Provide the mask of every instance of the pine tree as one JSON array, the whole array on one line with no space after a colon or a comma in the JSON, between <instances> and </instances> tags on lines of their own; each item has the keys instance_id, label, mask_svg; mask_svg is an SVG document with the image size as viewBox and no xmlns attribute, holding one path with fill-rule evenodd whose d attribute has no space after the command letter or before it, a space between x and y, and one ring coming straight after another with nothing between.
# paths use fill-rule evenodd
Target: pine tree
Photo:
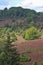
<instances>
[{"instance_id":1,"label":"pine tree","mask_svg":"<svg viewBox=\"0 0 43 65\"><path fill-rule=\"evenodd\" d=\"M10 35L8 33L6 43L4 46L2 53L0 55L0 65L20 65L19 62L19 58L20 60L19 55L17 52L16 47L12 47L12 43L11 45L12 42L10 40Z\"/></svg>"}]
</instances>

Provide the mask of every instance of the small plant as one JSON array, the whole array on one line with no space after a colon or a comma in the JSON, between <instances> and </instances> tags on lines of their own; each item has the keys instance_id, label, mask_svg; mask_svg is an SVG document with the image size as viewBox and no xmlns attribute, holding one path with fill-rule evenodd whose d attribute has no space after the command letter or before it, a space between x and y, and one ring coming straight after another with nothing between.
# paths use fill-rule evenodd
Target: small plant
<instances>
[{"instance_id":1,"label":"small plant","mask_svg":"<svg viewBox=\"0 0 43 65\"><path fill-rule=\"evenodd\" d=\"M31 65L38 65L37 62L35 62Z\"/></svg>"},{"instance_id":2,"label":"small plant","mask_svg":"<svg viewBox=\"0 0 43 65\"><path fill-rule=\"evenodd\" d=\"M31 58L29 57L23 56L25 55L20 55L20 61L23 62L30 62L31 60Z\"/></svg>"},{"instance_id":3,"label":"small plant","mask_svg":"<svg viewBox=\"0 0 43 65\"><path fill-rule=\"evenodd\" d=\"M10 40L10 36L8 32L7 39L5 42L7 44L4 44L2 52L0 49L0 65L20 65L19 61L20 61L19 55L16 49L16 47L13 47L12 49L12 43L11 45L12 42Z\"/></svg>"},{"instance_id":4,"label":"small plant","mask_svg":"<svg viewBox=\"0 0 43 65\"><path fill-rule=\"evenodd\" d=\"M25 31L23 35L23 37L27 40L33 40L39 38L41 35L40 30L39 30L35 27L31 27Z\"/></svg>"}]
</instances>

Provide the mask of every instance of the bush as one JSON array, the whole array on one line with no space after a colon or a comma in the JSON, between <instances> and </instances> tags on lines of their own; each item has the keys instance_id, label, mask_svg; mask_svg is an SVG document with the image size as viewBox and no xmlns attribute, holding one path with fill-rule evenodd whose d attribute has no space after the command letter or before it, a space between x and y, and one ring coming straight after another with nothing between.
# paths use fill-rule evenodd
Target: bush
<instances>
[{"instance_id":1,"label":"bush","mask_svg":"<svg viewBox=\"0 0 43 65\"><path fill-rule=\"evenodd\" d=\"M20 61L23 62L30 62L31 60L31 58L29 57L23 56L25 55L20 55Z\"/></svg>"},{"instance_id":2,"label":"bush","mask_svg":"<svg viewBox=\"0 0 43 65\"><path fill-rule=\"evenodd\" d=\"M37 65L37 62L35 62L31 65Z\"/></svg>"},{"instance_id":3,"label":"bush","mask_svg":"<svg viewBox=\"0 0 43 65\"><path fill-rule=\"evenodd\" d=\"M5 43L2 51L0 51L0 65L20 65L19 61L20 61L19 55L16 49L16 47L13 47L12 49L12 44L11 43L13 42L10 42L10 35L8 34L6 42L6 45Z\"/></svg>"},{"instance_id":4,"label":"bush","mask_svg":"<svg viewBox=\"0 0 43 65\"><path fill-rule=\"evenodd\" d=\"M11 32L10 35L10 40L13 42L17 40L17 38L14 32Z\"/></svg>"},{"instance_id":5,"label":"bush","mask_svg":"<svg viewBox=\"0 0 43 65\"><path fill-rule=\"evenodd\" d=\"M40 37L40 30L36 29L38 28L32 27L28 29L24 32L24 33L23 37L27 40L31 40L36 39Z\"/></svg>"}]
</instances>

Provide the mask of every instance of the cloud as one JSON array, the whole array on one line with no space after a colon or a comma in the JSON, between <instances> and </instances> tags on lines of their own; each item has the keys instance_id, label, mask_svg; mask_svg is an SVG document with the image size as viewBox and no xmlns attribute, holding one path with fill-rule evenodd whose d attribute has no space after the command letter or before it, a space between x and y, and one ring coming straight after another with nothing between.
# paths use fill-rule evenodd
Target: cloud
<instances>
[{"instance_id":1,"label":"cloud","mask_svg":"<svg viewBox=\"0 0 43 65\"><path fill-rule=\"evenodd\" d=\"M43 0L0 0L0 9L2 9L6 7L9 8L15 6L13 7L17 6L16 7L20 6L24 8L35 9L33 10L39 11L43 11Z\"/></svg>"},{"instance_id":2,"label":"cloud","mask_svg":"<svg viewBox=\"0 0 43 65\"><path fill-rule=\"evenodd\" d=\"M11 0L9 3L10 6L17 6L17 4L19 4L23 1L21 0Z\"/></svg>"},{"instance_id":3,"label":"cloud","mask_svg":"<svg viewBox=\"0 0 43 65\"><path fill-rule=\"evenodd\" d=\"M33 9L39 12L43 12L43 6L38 6L40 7L36 7Z\"/></svg>"},{"instance_id":4,"label":"cloud","mask_svg":"<svg viewBox=\"0 0 43 65\"><path fill-rule=\"evenodd\" d=\"M22 2L20 3L18 3L16 4L24 7L32 6L34 7L38 6L42 6L43 4L43 0L22 0Z\"/></svg>"},{"instance_id":5,"label":"cloud","mask_svg":"<svg viewBox=\"0 0 43 65\"><path fill-rule=\"evenodd\" d=\"M42 7L43 9L42 5L43 7L43 0L22 0L22 2L17 4L17 6L20 6L26 8L34 9L37 11L41 8L43 11ZM37 9L35 9L35 8L36 8Z\"/></svg>"}]
</instances>

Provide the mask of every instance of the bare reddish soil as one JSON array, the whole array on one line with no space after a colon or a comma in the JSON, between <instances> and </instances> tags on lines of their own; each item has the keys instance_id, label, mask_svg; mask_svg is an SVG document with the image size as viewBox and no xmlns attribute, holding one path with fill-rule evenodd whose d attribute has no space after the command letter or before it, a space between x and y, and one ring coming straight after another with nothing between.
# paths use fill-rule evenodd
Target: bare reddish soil
<instances>
[{"instance_id":1,"label":"bare reddish soil","mask_svg":"<svg viewBox=\"0 0 43 65\"><path fill-rule=\"evenodd\" d=\"M17 18L19 19L14 18L16 19L15 22L11 22L13 21L11 19L7 19L2 21L0 21L0 26L4 26L6 24L10 24L8 25L13 24L20 23L18 24L22 23L26 25L26 26L30 24L27 24L26 20L23 18ZM43 25L43 22L38 21L37 20L35 24L38 25ZM24 22L25 20L25 24Z\"/></svg>"},{"instance_id":2,"label":"bare reddish soil","mask_svg":"<svg viewBox=\"0 0 43 65\"><path fill-rule=\"evenodd\" d=\"M3 25L10 24L8 25L13 24L24 22L24 21L21 17L20 19L16 19L15 23L14 21L13 23L11 19L7 19L2 21L0 21L0 26L5 26Z\"/></svg>"},{"instance_id":3,"label":"bare reddish soil","mask_svg":"<svg viewBox=\"0 0 43 65\"><path fill-rule=\"evenodd\" d=\"M12 22L9 18L8 20L0 21L0 26L4 26L6 24L11 24Z\"/></svg>"},{"instance_id":4,"label":"bare reddish soil","mask_svg":"<svg viewBox=\"0 0 43 65\"><path fill-rule=\"evenodd\" d=\"M39 63L43 61L43 39L37 39L35 40L31 40L19 43L17 43L17 51L18 49L19 53L22 53L25 55L29 57L31 57L31 62L24 62L23 65L32 65L33 62L38 62L38 65L39 65L41 64ZM29 49L33 50L30 52L32 53L28 53L25 51ZM36 50L40 51L38 52L34 50ZM34 51L35 51L35 52L34 53ZM25 53L23 53L23 52L24 52Z\"/></svg>"}]
</instances>

